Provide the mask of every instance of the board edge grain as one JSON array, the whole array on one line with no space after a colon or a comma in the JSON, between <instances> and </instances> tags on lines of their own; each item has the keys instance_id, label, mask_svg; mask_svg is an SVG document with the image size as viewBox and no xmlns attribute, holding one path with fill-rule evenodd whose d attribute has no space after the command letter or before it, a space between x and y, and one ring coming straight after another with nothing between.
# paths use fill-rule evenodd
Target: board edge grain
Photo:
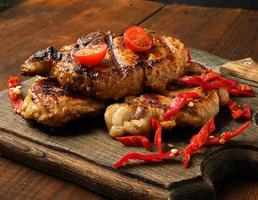
<instances>
[{"instance_id":1,"label":"board edge grain","mask_svg":"<svg viewBox=\"0 0 258 200\"><path fill-rule=\"evenodd\" d=\"M171 191L165 189L161 187L155 186L137 179L126 176L103 167L89 162L75 155L65 152L59 152L53 149L45 147L36 143L19 137L0 130L0 150L3 156L14 160L26 165L44 172L73 182L93 191L94 191L103 195L117 199L125 199L125 193L126 195L126 199L171 199Z\"/></svg>"}]
</instances>

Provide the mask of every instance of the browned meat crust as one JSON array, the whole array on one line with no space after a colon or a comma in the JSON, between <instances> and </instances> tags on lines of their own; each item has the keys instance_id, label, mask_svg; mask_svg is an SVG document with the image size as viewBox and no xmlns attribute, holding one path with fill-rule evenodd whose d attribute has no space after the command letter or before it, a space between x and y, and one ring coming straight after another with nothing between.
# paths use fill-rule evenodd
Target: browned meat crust
<instances>
[{"instance_id":1,"label":"browned meat crust","mask_svg":"<svg viewBox=\"0 0 258 200\"><path fill-rule=\"evenodd\" d=\"M87 96L93 96L102 99L108 99L110 98L117 99L124 96L140 94L144 88L146 86L156 91L164 90L169 82L178 78L183 74L187 58L187 52L184 44L178 40L171 37L163 36L159 37L154 35L154 46L150 51L142 53L135 53L125 47L121 36L114 36L110 33L95 32L79 39L76 44L63 47L60 51L62 55L62 59L58 61L55 59L51 59L51 64L46 62L47 71L49 71L49 66L52 66L50 74L58 80L59 84L75 91L78 91ZM88 45L100 44L105 43L110 47L104 60L100 65L92 67L82 66L75 61L73 55L76 51ZM37 69L38 68L41 73L44 60L35 59L35 56L28 59L22 67L22 71L26 74L30 74L25 71L33 71L33 75ZM36 70L28 70L28 68L36 69Z\"/></svg>"},{"instance_id":2,"label":"browned meat crust","mask_svg":"<svg viewBox=\"0 0 258 200\"><path fill-rule=\"evenodd\" d=\"M39 75L44 76L49 74L52 67L60 60L61 60L62 56L61 52L60 52L56 50L52 47L51 46L47 48L47 49L36 52L25 61L25 63L20 66L20 68L22 75L29 76Z\"/></svg>"},{"instance_id":3,"label":"browned meat crust","mask_svg":"<svg viewBox=\"0 0 258 200\"><path fill-rule=\"evenodd\" d=\"M38 122L47 126L53 127L57 127L62 125L69 121L85 116L97 115L99 113L103 110L105 106L103 102L87 98L72 94L66 90L62 89L58 84L53 78L49 78L37 77L27 95L21 108L21 114L25 119L34 120Z\"/></svg>"},{"instance_id":4,"label":"browned meat crust","mask_svg":"<svg viewBox=\"0 0 258 200\"><path fill-rule=\"evenodd\" d=\"M183 110L176 115L176 116L165 122L160 122L165 129L169 129L175 126L176 124L180 126L199 127L206 123L210 118L216 116L219 111L220 99L226 100L228 94L224 97L219 97L219 93L216 89L205 93L199 86L195 88L188 88L172 91L167 91L165 95L151 94L145 94L138 97L129 100L124 103L118 103L111 105L106 109L105 115L105 121L107 125L111 137L115 137L125 135L145 135L150 136L151 132L151 125L150 121L152 117L157 117L161 121L165 111L172 103L174 98L177 93L195 91L203 97L200 99L194 100ZM224 94L226 90L220 95Z\"/></svg>"}]
</instances>

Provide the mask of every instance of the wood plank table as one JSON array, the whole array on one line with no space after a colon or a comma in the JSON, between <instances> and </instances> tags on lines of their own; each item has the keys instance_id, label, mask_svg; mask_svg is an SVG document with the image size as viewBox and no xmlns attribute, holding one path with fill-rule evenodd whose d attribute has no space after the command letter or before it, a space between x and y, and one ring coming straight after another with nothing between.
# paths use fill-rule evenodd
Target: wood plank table
<instances>
[{"instance_id":1,"label":"wood plank table","mask_svg":"<svg viewBox=\"0 0 258 200\"><path fill-rule=\"evenodd\" d=\"M59 47L64 44L68 44L84 33L96 30L110 30L120 33L129 25L136 24L140 24L146 27L160 32L173 34L177 37L181 38L188 46L205 50L222 57L233 60L245 57L251 57L257 61L258 59L258 31L257 26L258 16L258 12L239 9L226 9L189 6L176 4L165 5L158 2L149 1L123 0L120 1L110 0L108 4L107 1L85 1L81 0L71 1L51 0L53 1L34 0L30 0L16 6L1 13L0 14L0 36L1 40L0 47L0 90L4 89L7 78L10 75L18 73L18 65L28 56L34 51L52 45ZM100 196L72 183L42 173L21 165L2 157L0 160L0 195L1 199L94 199L106 199ZM243 179L229 179L224 185L219 195L220 199L258 199L258 182L254 180L242 178Z\"/></svg>"}]
</instances>

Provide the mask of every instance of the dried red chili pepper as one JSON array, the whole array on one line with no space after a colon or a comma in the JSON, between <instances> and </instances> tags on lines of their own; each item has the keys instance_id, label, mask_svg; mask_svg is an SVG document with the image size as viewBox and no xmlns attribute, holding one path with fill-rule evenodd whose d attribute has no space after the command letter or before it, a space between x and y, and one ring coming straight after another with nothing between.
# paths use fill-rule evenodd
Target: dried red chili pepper
<instances>
[{"instance_id":1,"label":"dried red chili pepper","mask_svg":"<svg viewBox=\"0 0 258 200\"><path fill-rule=\"evenodd\" d=\"M195 85L199 86L200 84L200 87L203 83L203 81L201 77L197 76L184 76L182 77L177 80L178 82L191 85Z\"/></svg>"},{"instance_id":2,"label":"dried red chili pepper","mask_svg":"<svg viewBox=\"0 0 258 200\"><path fill-rule=\"evenodd\" d=\"M115 139L121 142L123 145L128 146L139 146L143 147L147 150L150 151L151 149L151 144L148 138L144 136L126 136L122 137L116 137Z\"/></svg>"},{"instance_id":3,"label":"dried red chili pepper","mask_svg":"<svg viewBox=\"0 0 258 200\"><path fill-rule=\"evenodd\" d=\"M239 128L234 131L225 132L218 136L210 136L208 141L206 145L212 145L223 144L225 143L230 139L240 134L249 126L251 122L249 121L245 123Z\"/></svg>"},{"instance_id":4,"label":"dried red chili pepper","mask_svg":"<svg viewBox=\"0 0 258 200\"><path fill-rule=\"evenodd\" d=\"M208 72L200 75L194 76L185 76L178 79L178 82L191 85L202 86L203 89L208 90L212 89L216 89L220 87L225 86L230 94L236 96L242 95L247 96L253 97L257 96L252 92L252 87L248 85L242 84L234 80L228 79L221 77L218 73L211 71Z\"/></svg>"},{"instance_id":5,"label":"dried red chili pepper","mask_svg":"<svg viewBox=\"0 0 258 200\"><path fill-rule=\"evenodd\" d=\"M172 149L171 151L164 153L163 154L162 137L162 127L160 123L157 118L152 118L151 122L154 129L156 129L154 140L155 145L157 146L158 152L158 153L147 154L133 153L129 153L124 156L118 161L114 164L114 167L117 168L121 167L123 164L130 160L139 160L147 162L157 162L170 158L174 158L181 154L181 152L180 151L176 149Z\"/></svg>"},{"instance_id":6,"label":"dried red chili pepper","mask_svg":"<svg viewBox=\"0 0 258 200\"><path fill-rule=\"evenodd\" d=\"M15 76L10 76L8 80L8 93L11 104L13 108L16 113L20 113L21 111L21 106L23 102L23 101L20 94L21 90L21 85L19 77Z\"/></svg>"},{"instance_id":7,"label":"dried red chili pepper","mask_svg":"<svg viewBox=\"0 0 258 200\"><path fill-rule=\"evenodd\" d=\"M247 119L251 119L251 115L250 106L245 106L242 110L241 108L234 100L230 99L229 100L227 104L228 107L231 113L232 118L235 119L243 118Z\"/></svg>"},{"instance_id":8,"label":"dried red chili pepper","mask_svg":"<svg viewBox=\"0 0 258 200\"><path fill-rule=\"evenodd\" d=\"M212 71L208 71L207 73L204 73L200 75L192 76L184 76L178 79L179 82L187 84L194 85L204 86L206 82L216 80L221 76L217 73Z\"/></svg>"},{"instance_id":9,"label":"dried red chili pepper","mask_svg":"<svg viewBox=\"0 0 258 200\"><path fill-rule=\"evenodd\" d=\"M217 89L223 86L223 83L219 80L213 80L215 81L208 82L204 82L202 86L203 89L204 87L204 90L208 90Z\"/></svg>"},{"instance_id":10,"label":"dried red chili pepper","mask_svg":"<svg viewBox=\"0 0 258 200\"><path fill-rule=\"evenodd\" d=\"M185 93L181 93L176 96L173 101L173 102L170 107L165 113L163 117L164 120L168 120L169 119L176 114L186 106L187 106L190 101L194 99L200 98L200 95L198 93L194 92L187 92Z\"/></svg>"},{"instance_id":11,"label":"dried red chili pepper","mask_svg":"<svg viewBox=\"0 0 258 200\"><path fill-rule=\"evenodd\" d=\"M215 72L210 70L211 71L206 72L208 73L202 73L204 74L200 75L201 79L206 82L218 79L220 76L219 74Z\"/></svg>"},{"instance_id":12,"label":"dried red chili pepper","mask_svg":"<svg viewBox=\"0 0 258 200\"><path fill-rule=\"evenodd\" d=\"M215 125L214 120L212 117L200 130L197 135L192 136L190 143L183 151L183 153L184 167L187 168L191 155L203 147L209 140L209 136L215 129Z\"/></svg>"},{"instance_id":13,"label":"dried red chili pepper","mask_svg":"<svg viewBox=\"0 0 258 200\"><path fill-rule=\"evenodd\" d=\"M155 144L157 148L159 153L163 153L162 138L162 127L159 121L157 120L159 119L154 118L153 117L151 121L153 129L155 129L156 130L154 138L154 144Z\"/></svg>"},{"instance_id":14,"label":"dried red chili pepper","mask_svg":"<svg viewBox=\"0 0 258 200\"><path fill-rule=\"evenodd\" d=\"M170 152L162 153L145 154L135 153L129 153L124 156L118 161L113 165L116 168L118 168L122 166L122 165L130 160L139 160L144 161L149 163L163 161L161 160L172 158L178 157L176 156L180 155L180 152L178 151L175 153L168 151Z\"/></svg>"},{"instance_id":15,"label":"dried red chili pepper","mask_svg":"<svg viewBox=\"0 0 258 200\"><path fill-rule=\"evenodd\" d=\"M242 95L247 96L254 97L257 96L253 93L252 92L252 87L248 85L242 84L241 84L238 82L234 80L228 79L221 77L220 76L220 80L224 83L223 84L227 89L229 93L230 94L236 96Z\"/></svg>"},{"instance_id":16,"label":"dried red chili pepper","mask_svg":"<svg viewBox=\"0 0 258 200\"><path fill-rule=\"evenodd\" d=\"M251 119L251 110L250 106L244 106L243 111L242 117L246 119Z\"/></svg>"}]
</instances>

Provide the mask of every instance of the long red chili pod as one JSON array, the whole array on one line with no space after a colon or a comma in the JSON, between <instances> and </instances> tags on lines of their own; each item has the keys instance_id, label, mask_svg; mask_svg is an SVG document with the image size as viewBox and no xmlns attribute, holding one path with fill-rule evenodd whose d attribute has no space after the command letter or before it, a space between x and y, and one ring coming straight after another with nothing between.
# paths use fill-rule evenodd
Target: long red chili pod
<instances>
[{"instance_id":1,"label":"long red chili pod","mask_svg":"<svg viewBox=\"0 0 258 200\"><path fill-rule=\"evenodd\" d=\"M177 80L177 81L181 83L192 85L202 85L203 83L203 81L201 77L197 76L184 76L180 78Z\"/></svg>"},{"instance_id":2,"label":"long red chili pod","mask_svg":"<svg viewBox=\"0 0 258 200\"><path fill-rule=\"evenodd\" d=\"M15 76L10 76L8 80L8 93L10 101L11 104L13 108L16 113L20 113L21 111L21 106L23 102L23 100L20 93L21 93L21 85L19 77Z\"/></svg>"},{"instance_id":3,"label":"long red chili pod","mask_svg":"<svg viewBox=\"0 0 258 200\"><path fill-rule=\"evenodd\" d=\"M163 117L163 120L168 120L173 116L183 109L183 108L187 106L190 101L194 99L200 98L200 95L198 93L194 92L187 92L185 93L181 93L176 96L173 101L170 107L165 113Z\"/></svg>"},{"instance_id":4,"label":"long red chili pod","mask_svg":"<svg viewBox=\"0 0 258 200\"><path fill-rule=\"evenodd\" d=\"M137 160L144 161L149 163L162 161L162 160L176 157L181 154L180 153L178 150L176 153L174 153L170 151L169 152L163 153L144 154L136 153L129 153L124 156L113 165L116 168L118 168L122 166L122 165L130 160Z\"/></svg>"},{"instance_id":5,"label":"long red chili pod","mask_svg":"<svg viewBox=\"0 0 258 200\"><path fill-rule=\"evenodd\" d=\"M237 89L231 88L232 89L228 89L229 94L235 96L241 96L242 95L243 96L256 97L256 94L252 93L251 92Z\"/></svg>"},{"instance_id":6,"label":"long red chili pod","mask_svg":"<svg viewBox=\"0 0 258 200\"><path fill-rule=\"evenodd\" d=\"M225 143L230 139L240 134L249 126L251 122L249 121L245 123L239 128L234 131L225 132L218 136L210 136L208 141L206 145L212 145L223 144Z\"/></svg>"},{"instance_id":7,"label":"long red chili pod","mask_svg":"<svg viewBox=\"0 0 258 200\"><path fill-rule=\"evenodd\" d=\"M251 91L253 90L251 86L243 84L241 84L237 81L229 79L223 78L225 77L221 77L219 78L223 83L223 84L227 89L229 93L230 94L236 96L242 95L247 96L253 97L257 96Z\"/></svg>"},{"instance_id":8,"label":"long red chili pod","mask_svg":"<svg viewBox=\"0 0 258 200\"><path fill-rule=\"evenodd\" d=\"M202 73L204 74L200 75L201 79L206 82L218 79L220 76L221 75L213 71L209 71L206 73Z\"/></svg>"},{"instance_id":9,"label":"long red chili pod","mask_svg":"<svg viewBox=\"0 0 258 200\"><path fill-rule=\"evenodd\" d=\"M197 151L207 143L209 139L209 135L215 130L215 125L214 120L212 117L200 130L197 135L192 136L190 143L183 151L183 153L184 167L187 168L191 155Z\"/></svg>"},{"instance_id":10,"label":"long red chili pod","mask_svg":"<svg viewBox=\"0 0 258 200\"><path fill-rule=\"evenodd\" d=\"M200 75L190 76L184 76L178 79L178 81L182 83L194 85L198 85L203 86L206 82L215 80L219 78L221 76L217 73L212 71L208 71L207 73L204 73Z\"/></svg>"},{"instance_id":11,"label":"long red chili pod","mask_svg":"<svg viewBox=\"0 0 258 200\"><path fill-rule=\"evenodd\" d=\"M143 147L147 150L150 151L151 149L151 143L147 137L143 136L125 136L121 137L116 137L115 139L121 142L123 145L128 146L138 146Z\"/></svg>"},{"instance_id":12,"label":"long red chili pod","mask_svg":"<svg viewBox=\"0 0 258 200\"><path fill-rule=\"evenodd\" d=\"M155 129L156 130L154 138L154 144L155 144L157 148L159 153L163 153L162 138L162 127L159 121L157 120L159 119L153 118L152 117L151 121L153 129Z\"/></svg>"},{"instance_id":13,"label":"long red chili pod","mask_svg":"<svg viewBox=\"0 0 258 200\"><path fill-rule=\"evenodd\" d=\"M247 96L253 97L257 96L252 92L252 87L248 85L242 84L241 84L237 81L229 79L222 77L217 73L212 71L209 71L209 72L194 76L185 76L178 79L178 82L191 85L196 85L202 86L203 89L207 90L216 89L220 87L225 86L230 94L236 96L242 95Z\"/></svg>"}]
</instances>

